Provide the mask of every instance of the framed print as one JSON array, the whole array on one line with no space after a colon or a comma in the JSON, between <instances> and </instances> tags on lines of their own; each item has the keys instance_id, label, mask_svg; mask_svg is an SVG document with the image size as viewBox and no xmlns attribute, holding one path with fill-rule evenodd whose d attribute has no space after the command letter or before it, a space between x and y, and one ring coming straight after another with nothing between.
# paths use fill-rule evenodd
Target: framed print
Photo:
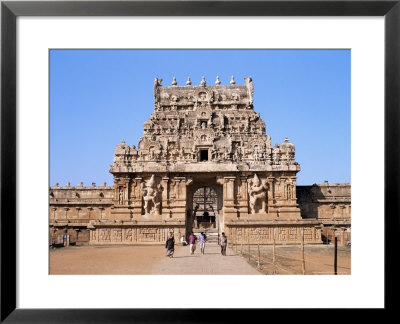
<instances>
[{"instance_id":1,"label":"framed print","mask_svg":"<svg viewBox=\"0 0 400 324\"><path fill-rule=\"evenodd\" d=\"M398 233L398 152L399 24L400 4L396 1L255 1L129 1L123 2L3 1L1 8L2 39L1 172L1 320L7 322L86 322L90 321L223 322L240 312L263 312L269 308L391 308L394 302L388 297L397 280L388 255ZM342 166L333 144L307 132L313 128L329 130L333 139L343 137L351 156L351 174L341 184L296 185L296 173L300 171L291 141L282 138L274 147L263 123L273 119L273 110L259 111L252 97L275 88L278 128L298 129L308 139L295 148L303 162L314 156L343 171L350 162ZM326 270L299 266L297 274L314 274L309 276L239 276L247 263L252 256L245 248L253 249L253 271L260 275L263 247L269 245L275 256L275 243L297 247L296 256L317 244L338 242L350 251L349 266L338 269L335 255L335 273L322 274ZM201 276L197 271L186 277L179 267L189 250L169 245L173 236L193 245L191 231L205 232L210 243L204 247L215 254L214 264L222 261L225 232L229 243L225 266L233 276ZM118 265L112 248L126 249L133 241L136 245L165 244L168 256L151 277L132 253L130 262ZM91 183L87 188L79 179L62 179L63 170L83 168L82 175L106 168L111 172L113 185ZM147 106L137 93L149 93L151 110L146 110L141 128L139 109L134 116L114 107ZM114 154L109 167L93 154L95 145L109 148L112 139ZM312 211L335 218L334 231L326 231L332 223L315 222L315 217L303 217ZM287 90L300 84L309 101L303 103ZM102 266L86 272L79 267L93 261L98 250ZM284 96L297 101L297 117L286 107ZM130 127L135 128L135 140L125 139L118 129L128 133ZM116 103L116 93L129 93L124 102ZM256 83L269 73L270 80L258 89ZM79 250L83 254L70 260L66 252ZM347 93L346 102L335 101L341 90ZM277 83L286 84L285 92L278 93ZM325 65L320 65L322 52L328 55ZM310 152L302 156L301 149L309 145ZM80 147L81 151L70 150L70 143ZM77 246L52 250L52 246ZM343 53L343 60L336 65L336 58ZM296 68L303 68L303 74L296 76ZM168 276L164 267L175 268ZM286 66L274 74L275 66ZM316 71L326 79L317 80ZM109 99L102 95L113 92ZM125 81L115 81L125 75Z\"/></svg>"}]
</instances>

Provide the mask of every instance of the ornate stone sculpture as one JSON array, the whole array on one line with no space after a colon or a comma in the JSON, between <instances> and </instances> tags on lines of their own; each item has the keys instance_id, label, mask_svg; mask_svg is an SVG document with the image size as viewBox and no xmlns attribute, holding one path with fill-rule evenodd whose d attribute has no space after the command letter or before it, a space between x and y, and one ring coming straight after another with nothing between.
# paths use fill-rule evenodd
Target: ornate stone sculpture
<instances>
[{"instance_id":1,"label":"ornate stone sculpture","mask_svg":"<svg viewBox=\"0 0 400 324\"><path fill-rule=\"evenodd\" d=\"M153 174L150 179L145 186L143 184L142 193L143 193L144 207L145 214L146 216L151 215L155 215L157 216L161 214L161 202L160 195L162 191L162 189L161 185L156 185L154 174Z\"/></svg>"},{"instance_id":2,"label":"ornate stone sculpture","mask_svg":"<svg viewBox=\"0 0 400 324\"><path fill-rule=\"evenodd\" d=\"M254 178L249 180L249 203L251 214L256 214L256 207L258 207L258 202L261 202L261 208L258 208L258 213L266 213L266 195L267 185L262 183L262 182L257 175L258 174L254 174Z\"/></svg>"},{"instance_id":3,"label":"ornate stone sculpture","mask_svg":"<svg viewBox=\"0 0 400 324\"><path fill-rule=\"evenodd\" d=\"M279 163L280 158L279 153L280 155L280 150L277 144L275 143L273 148L272 151L272 160L274 165L278 165Z\"/></svg>"}]
</instances>

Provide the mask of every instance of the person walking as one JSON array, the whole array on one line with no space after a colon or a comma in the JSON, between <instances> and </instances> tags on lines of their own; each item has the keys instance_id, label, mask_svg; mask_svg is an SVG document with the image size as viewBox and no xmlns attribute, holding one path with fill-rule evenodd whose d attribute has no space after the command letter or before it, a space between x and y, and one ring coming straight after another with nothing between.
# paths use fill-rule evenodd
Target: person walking
<instances>
[{"instance_id":1,"label":"person walking","mask_svg":"<svg viewBox=\"0 0 400 324\"><path fill-rule=\"evenodd\" d=\"M181 240L180 241L183 246L189 245L188 244L186 241L184 236L182 234Z\"/></svg>"},{"instance_id":2,"label":"person walking","mask_svg":"<svg viewBox=\"0 0 400 324\"><path fill-rule=\"evenodd\" d=\"M204 254L205 248L206 239L208 238L206 236L202 231L199 237L199 240L201 249L201 253Z\"/></svg>"},{"instance_id":3,"label":"person walking","mask_svg":"<svg viewBox=\"0 0 400 324\"><path fill-rule=\"evenodd\" d=\"M193 255L196 248L196 244L197 238L193 233L192 231L189 237L190 253L191 254Z\"/></svg>"},{"instance_id":4,"label":"person walking","mask_svg":"<svg viewBox=\"0 0 400 324\"><path fill-rule=\"evenodd\" d=\"M170 256L168 257L173 258L174 250L174 246L175 242L173 233L170 233L165 246L167 250L166 256Z\"/></svg>"},{"instance_id":5,"label":"person walking","mask_svg":"<svg viewBox=\"0 0 400 324\"><path fill-rule=\"evenodd\" d=\"M220 237L221 254L224 256L226 256L227 239L227 237L226 237L224 232L223 231Z\"/></svg>"}]
</instances>

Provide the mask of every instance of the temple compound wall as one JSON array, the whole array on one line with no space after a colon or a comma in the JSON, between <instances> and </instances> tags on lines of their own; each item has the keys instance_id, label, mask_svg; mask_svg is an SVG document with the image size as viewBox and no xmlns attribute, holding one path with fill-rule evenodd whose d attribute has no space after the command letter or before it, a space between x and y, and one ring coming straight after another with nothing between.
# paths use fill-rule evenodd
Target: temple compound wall
<instances>
[{"instance_id":1,"label":"temple compound wall","mask_svg":"<svg viewBox=\"0 0 400 324\"><path fill-rule=\"evenodd\" d=\"M68 185L63 187L56 185L50 188L50 235L56 242L57 236L69 234L71 244L88 244L92 232L92 244L114 244L129 243L133 244L148 243L162 243L170 231L174 232L176 237L185 234L185 226L181 222L164 224L155 226L145 221L141 222L111 218L111 212L113 205L114 189L110 187L84 187L80 186L72 187ZM321 234L314 230L315 224L305 229L305 240L311 240L310 235L320 235L324 236L333 235L332 230L336 228L336 235L342 244L342 235L344 235L344 240L348 242L351 231L351 220L350 213L351 209L350 184L324 184L308 186L296 186L298 201L302 219L318 220L317 228L321 228ZM246 227L237 227L234 235L237 244L256 240L263 244L273 243L274 228L275 230L276 241L284 242L297 241L304 223L296 227L291 222L290 226L276 220L271 224L258 224L254 221ZM97 230L92 226L93 224L102 225Z\"/></svg>"},{"instance_id":2,"label":"temple compound wall","mask_svg":"<svg viewBox=\"0 0 400 324\"><path fill-rule=\"evenodd\" d=\"M295 160L295 146L287 138L280 144L271 145L271 138L266 133L265 123L253 108L253 80L245 77L245 85L237 85L232 76L230 85L221 85L218 76L214 86L208 86L203 78L199 86L192 86L190 78L184 86L178 86L175 77L171 86L161 86L161 78L154 81L154 111L144 125L144 134L137 146L130 146L123 141L115 147L113 164L109 167L114 179L113 186L72 187L68 185L64 187L50 186L50 241L56 244L63 235L68 235L71 244L157 244L164 243L169 232L173 232L176 238L202 229L195 226L207 226L208 234L226 232L229 242L290 244L300 242L302 234L306 243L322 243L323 224L328 224L332 218L345 219L350 223L350 185L296 187L296 175L300 170L300 165ZM213 197L212 204L206 196L206 192ZM200 200L199 192L204 192L204 201ZM340 212L343 217L335 217ZM203 216L198 218L199 210Z\"/></svg>"},{"instance_id":3,"label":"temple compound wall","mask_svg":"<svg viewBox=\"0 0 400 324\"><path fill-rule=\"evenodd\" d=\"M344 244L351 241L351 185L348 183L336 184L338 183L330 184L326 180L324 184L315 184L311 186L297 186L298 203L301 210L301 214L303 218L308 219L314 218L319 220L321 224L321 233L323 241L332 241L335 236L338 237L339 243Z\"/></svg>"}]
</instances>

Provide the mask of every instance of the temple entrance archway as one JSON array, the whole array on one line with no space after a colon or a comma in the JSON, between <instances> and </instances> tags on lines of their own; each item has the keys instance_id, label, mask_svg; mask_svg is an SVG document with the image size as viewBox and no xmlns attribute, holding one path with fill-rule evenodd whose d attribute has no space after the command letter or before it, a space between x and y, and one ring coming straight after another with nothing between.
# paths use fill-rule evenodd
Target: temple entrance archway
<instances>
[{"instance_id":1,"label":"temple entrance archway","mask_svg":"<svg viewBox=\"0 0 400 324\"><path fill-rule=\"evenodd\" d=\"M187 237L192 231L196 233L202 232L219 234L222 223L223 190L222 186L217 184L215 177L205 177L207 176L194 179L193 184L188 187L187 198L187 206L186 229Z\"/></svg>"},{"instance_id":2,"label":"temple entrance archway","mask_svg":"<svg viewBox=\"0 0 400 324\"><path fill-rule=\"evenodd\" d=\"M214 189L210 187L202 187L197 189L193 196L193 223L192 227L199 230L212 229L216 229L218 212L217 207L217 203L218 197Z\"/></svg>"}]
</instances>

